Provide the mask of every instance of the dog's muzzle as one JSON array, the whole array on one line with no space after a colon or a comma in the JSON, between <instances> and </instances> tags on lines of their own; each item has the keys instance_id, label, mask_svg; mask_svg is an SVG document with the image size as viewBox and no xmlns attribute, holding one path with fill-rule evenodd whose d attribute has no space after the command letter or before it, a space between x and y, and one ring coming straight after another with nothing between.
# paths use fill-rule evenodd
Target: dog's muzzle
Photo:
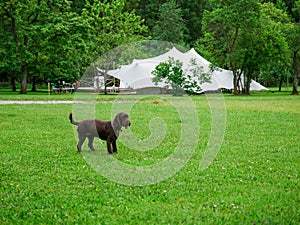
<instances>
[{"instance_id":1,"label":"dog's muzzle","mask_svg":"<svg viewBox=\"0 0 300 225\"><path fill-rule=\"evenodd\" d=\"M128 121L125 126L126 130L131 124L131 123L132 122Z\"/></svg>"}]
</instances>

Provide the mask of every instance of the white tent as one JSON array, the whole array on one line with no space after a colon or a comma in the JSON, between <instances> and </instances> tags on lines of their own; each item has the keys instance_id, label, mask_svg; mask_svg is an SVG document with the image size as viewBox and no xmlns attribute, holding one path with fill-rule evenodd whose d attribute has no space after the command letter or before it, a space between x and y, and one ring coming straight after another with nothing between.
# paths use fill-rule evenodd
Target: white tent
<instances>
[{"instance_id":1,"label":"white tent","mask_svg":"<svg viewBox=\"0 0 300 225\"><path fill-rule=\"evenodd\" d=\"M149 60L146 60L142 61L134 61L132 64L121 67L119 70L113 70L108 72L108 74L117 78L126 83L130 88L137 89L156 86L157 87L163 87L166 85L163 83L159 83L161 84L155 85L152 81L153 76L152 73L151 73L160 62L160 61Z\"/></svg>"},{"instance_id":2,"label":"white tent","mask_svg":"<svg viewBox=\"0 0 300 225\"><path fill-rule=\"evenodd\" d=\"M229 70L227 70L220 68L216 68L216 70L212 72L211 83L207 83L201 84L201 88L205 91L210 90L216 90L220 88L231 89L233 89L233 72ZM198 63L200 61L199 65L203 66L204 71L209 71L210 67L209 69L211 63L202 57L192 48L191 50L186 53L188 59L189 58L196 58ZM257 82L253 80L251 80L250 86L250 90L267 90L267 88L266 88Z\"/></svg>"},{"instance_id":3,"label":"white tent","mask_svg":"<svg viewBox=\"0 0 300 225\"><path fill-rule=\"evenodd\" d=\"M151 61L157 61L162 62L166 61L171 57L175 59L179 59L182 60L184 56L184 53L181 52L174 47L172 49L165 53L161 55L154 57L140 60L136 59L133 60L133 62Z\"/></svg>"},{"instance_id":4,"label":"white tent","mask_svg":"<svg viewBox=\"0 0 300 225\"><path fill-rule=\"evenodd\" d=\"M169 51L163 54L156 57L140 60L135 59L131 64L123 66L120 69L108 71L108 74L117 78L120 79L123 84L127 84L129 88L136 89L134 90L145 88L155 88L153 87L161 88L165 86L164 82L156 85L151 81L153 77L152 72L159 63L167 61L171 57L176 60L180 60L183 64L183 69L188 69L191 61L191 59L195 60L197 66L201 66L204 72L209 72L211 63L202 57L193 49L192 49L185 53L181 52L174 47ZM233 89L233 74L231 71L218 68L211 73L211 83L204 83L200 85L203 91L210 91L217 90L221 88L229 89ZM252 80L250 86L250 90L262 90L267 88Z\"/></svg>"}]
</instances>

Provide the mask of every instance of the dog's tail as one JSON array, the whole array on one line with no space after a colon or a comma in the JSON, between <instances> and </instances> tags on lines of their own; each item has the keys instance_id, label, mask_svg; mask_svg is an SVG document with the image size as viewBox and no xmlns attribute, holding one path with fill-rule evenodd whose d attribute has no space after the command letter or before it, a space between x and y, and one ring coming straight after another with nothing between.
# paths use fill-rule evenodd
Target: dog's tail
<instances>
[{"instance_id":1,"label":"dog's tail","mask_svg":"<svg viewBox=\"0 0 300 225\"><path fill-rule=\"evenodd\" d=\"M71 112L69 115L69 119L72 124L78 126L79 124L80 123L73 120L73 115Z\"/></svg>"}]
</instances>

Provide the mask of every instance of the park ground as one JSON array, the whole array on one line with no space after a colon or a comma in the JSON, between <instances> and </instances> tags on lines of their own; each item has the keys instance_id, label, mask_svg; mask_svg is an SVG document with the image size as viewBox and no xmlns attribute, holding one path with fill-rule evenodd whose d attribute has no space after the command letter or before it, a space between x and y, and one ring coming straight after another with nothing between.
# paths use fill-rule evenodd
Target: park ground
<instances>
[{"instance_id":1,"label":"park ground","mask_svg":"<svg viewBox=\"0 0 300 225\"><path fill-rule=\"evenodd\" d=\"M253 93L249 96L241 96L223 95L226 108L226 128L222 145L216 157L206 170L199 170L199 165L211 133L211 110L205 96L190 96L195 105L200 123L200 134L197 146L189 161L176 174L165 180L151 185L130 186L117 183L96 172L89 164L85 157L76 151L76 138L73 127L68 120L68 113L74 109L72 102L75 96L71 94L52 95L44 91L22 95L1 89L0 94L0 101L49 101L53 104L0 104L0 125L1 129L0 144L1 161L0 166L0 224L300 224L300 216L299 176L300 172L300 97L291 95L287 92L269 92ZM159 146L150 151L135 151L118 141L119 153L114 158L129 165L147 166L160 162L172 154L180 139L180 129L181 123L172 105L162 100L162 96L118 96L118 102L135 102L130 114L132 125L130 129L137 138L144 139L151 135L149 125L152 117L160 117L165 121L167 128L166 136ZM110 119L112 106L116 96L112 95L107 96L99 95L95 106L97 118ZM96 140L95 145L98 153L105 152L105 143ZM86 144L84 150L86 155L91 154ZM126 136L130 130L126 130L120 134ZM70 101L62 104L53 101Z\"/></svg>"}]
</instances>

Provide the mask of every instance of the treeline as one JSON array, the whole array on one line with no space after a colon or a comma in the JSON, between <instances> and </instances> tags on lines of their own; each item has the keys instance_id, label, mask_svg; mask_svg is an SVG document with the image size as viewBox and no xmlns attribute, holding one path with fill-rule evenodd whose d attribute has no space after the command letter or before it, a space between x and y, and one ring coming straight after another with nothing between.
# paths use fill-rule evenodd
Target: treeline
<instances>
[{"instance_id":1,"label":"treeline","mask_svg":"<svg viewBox=\"0 0 300 225\"><path fill-rule=\"evenodd\" d=\"M1 81L9 81L15 91L20 82L20 93L26 93L27 87L27 82L31 82L33 92L36 81L55 82L62 80L72 82L79 79L90 63L103 54L114 48L123 44L141 40L162 40L178 44L188 48L193 47L203 56L218 66L232 70L234 74L235 94L249 92L249 80L255 78L262 82L277 82L281 84L288 79L293 80L293 93L298 94L300 35L300 1L284 0L265 1L253 0L126 0L112 0L100 1L78 0L71 1L61 0L2 0L0 4L0 69ZM240 79L244 79L245 86L240 85Z\"/></svg>"}]
</instances>

